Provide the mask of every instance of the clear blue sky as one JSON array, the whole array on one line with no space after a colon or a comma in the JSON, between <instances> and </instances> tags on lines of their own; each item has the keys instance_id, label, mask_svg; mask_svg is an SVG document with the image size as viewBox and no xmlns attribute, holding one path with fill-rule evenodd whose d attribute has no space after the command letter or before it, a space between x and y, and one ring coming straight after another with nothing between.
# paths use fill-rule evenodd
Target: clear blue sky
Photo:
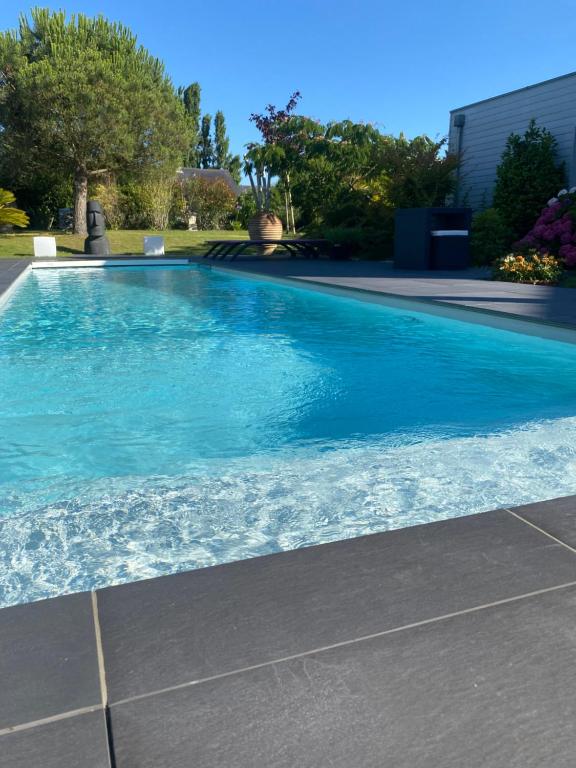
<instances>
[{"instance_id":1,"label":"clear blue sky","mask_svg":"<svg viewBox=\"0 0 576 768\"><path fill-rule=\"evenodd\" d=\"M255 137L247 117L270 102L283 106L292 90L302 91L301 111L323 121L346 118L375 123L386 132L440 136L447 132L449 109L575 70L574 42L576 30L576 3L572 0L556 0L549 5L533 0L416 0L392 3L387 0L292 0L283 3L278 0L217 0L198 2L187 0L101 0L97 3L79 0L46 5L71 12L99 13L130 26L142 44L163 61L176 86L199 80L203 91L203 111L214 113L219 108L225 112L234 151L241 153L244 144ZM16 27L18 15L37 3L4 2L0 6L0 29Z\"/></svg>"}]
</instances>

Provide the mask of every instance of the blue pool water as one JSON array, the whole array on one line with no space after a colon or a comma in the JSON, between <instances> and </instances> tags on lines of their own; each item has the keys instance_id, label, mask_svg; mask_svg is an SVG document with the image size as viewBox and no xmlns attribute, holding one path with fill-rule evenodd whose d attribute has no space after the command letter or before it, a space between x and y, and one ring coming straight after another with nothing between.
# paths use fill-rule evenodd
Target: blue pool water
<instances>
[{"instance_id":1,"label":"blue pool water","mask_svg":"<svg viewBox=\"0 0 576 768\"><path fill-rule=\"evenodd\" d=\"M192 267L41 270L29 275L0 315L0 604L5 605L493 508L576 492L576 346L541 339Z\"/></svg>"}]
</instances>

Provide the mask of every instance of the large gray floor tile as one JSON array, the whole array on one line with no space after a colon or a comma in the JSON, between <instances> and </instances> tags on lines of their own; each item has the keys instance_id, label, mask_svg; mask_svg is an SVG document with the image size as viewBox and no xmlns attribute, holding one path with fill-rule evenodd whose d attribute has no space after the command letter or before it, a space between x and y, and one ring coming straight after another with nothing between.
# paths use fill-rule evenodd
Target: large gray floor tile
<instances>
[{"instance_id":1,"label":"large gray floor tile","mask_svg":"<svg viewBox=\"0 0 576 768\"><path fill-rule=\"evenodd\" d=\"M0 736L0 767L5 768L110 768L107 739L103 711L96 711Z\"/></svg>"},{"instance_id":2,"label":"large gray floor tile","mask_svg":"<svg viewBox=\"0 0 576 768\"><path fill-rule=\"evenodd\" d=\"M91 599L89 592L29 604L0 609L0 729L53 716L65 712L100 704L101 700Z\"/></svg>"},{"instance_id":3,"label":"large gray floor tile","mask_svg":"<svg viewBox=\"0 0 576 768\"><path fill-rule=\"evenodd\" d=\"M554 536L571 547L576 548L576 495L556 499L513 508L513 512Z\"/></svg>"},{"instance_id":4,"label":"large gray floor tile","mask_svg":"<svg viewBox=\"0 0 576 768\"><path fill-rule=\"evenodd\" d=\"M344 646L312 655L125 703L112 707L112 723L118 768L322 768L573 768L576 754L576 666L573 661L576 644L576 589L569 588Z\"/></svg>"},{"instance_id":5,"label":"large gray floor tile","mask_svg":"<svg viewBox=\"0 0 576 768\"><path fill-rule=\"evenodd\" d=\"M576 556L508 513L500 511L345 541L106 589L98 593L109 696L113 701L265 662L481 604L576 580Z\"/></svg>"}]
</instances>

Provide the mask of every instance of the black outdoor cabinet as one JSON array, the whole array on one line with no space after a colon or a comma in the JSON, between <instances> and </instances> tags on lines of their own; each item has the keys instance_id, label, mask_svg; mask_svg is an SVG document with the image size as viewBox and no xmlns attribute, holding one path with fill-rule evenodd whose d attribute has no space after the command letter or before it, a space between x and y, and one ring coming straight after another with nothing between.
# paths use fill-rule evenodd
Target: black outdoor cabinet
<instances>
[{"instance_id":1,"label":"black outdoor cabinet","mask_svg":"<svg viewBox=\"0 0 576 768\"><path fill-rule=\"evenodd\" d=\"M397 209L395 215L394 260L394 268L409 270L440 270L463 269L469 267L469 234L471 223L472 211L468 208L438 208L427 208Z\"/></svg>"}]
</instances>

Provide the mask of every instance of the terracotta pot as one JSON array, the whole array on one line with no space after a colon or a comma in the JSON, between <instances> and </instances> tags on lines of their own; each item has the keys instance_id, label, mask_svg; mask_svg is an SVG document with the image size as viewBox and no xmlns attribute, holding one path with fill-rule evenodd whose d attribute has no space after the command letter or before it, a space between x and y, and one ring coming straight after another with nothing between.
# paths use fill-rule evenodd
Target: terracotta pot
<instances>
[{"instance_id":1,"label":"terracotta pot","mask_svg":"<svg viewBox=\"0 0 576 768\"><path fill-rule=\"evenodd\" d=\"M274 214L260 211L251 218L248 224L248 229L250 240L281 239L283 232L283 224L280 218ZM265 256L269 256L275 251L277 246L273 245L259 247L258 254Z\"/></svg>"}]
</instances>

